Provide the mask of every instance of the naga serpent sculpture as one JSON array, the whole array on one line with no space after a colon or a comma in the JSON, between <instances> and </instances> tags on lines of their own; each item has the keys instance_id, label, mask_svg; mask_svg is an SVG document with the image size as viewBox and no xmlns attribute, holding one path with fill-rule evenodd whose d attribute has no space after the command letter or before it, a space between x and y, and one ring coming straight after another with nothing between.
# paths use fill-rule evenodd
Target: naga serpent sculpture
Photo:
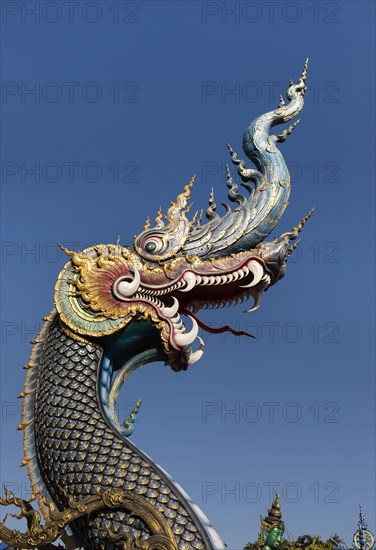
<instances>
[{"instance_id":1,"label":"naga serpent sculpture","mask_svg":"<svg viewBox=\"0 0 376 550\"><path fill-rule=\"evenodd\" d=\"M152 228L148 219L144 229L128 247L116 244L93 246L81 252L72 252L62 247L70 259L58 277L55 292L55 305L36 340L27 368L22 419L19 429L24 429L24 457L22 465L27 465L33 493L46 522L41 525L41 516L29 503L7 492L0 502L5 505L15 504L21 508L20 516L28 519L28 532L23 534L0 524L0 538L19 548L57 548L51 543L60 538L67 548L83 548L99 550L123 548L201 550L224 549L222 541L199 508L167 473L129 440L139 403L123 426L117 417L115 405L121 385L136 368L153 361L163 361L175 371L185 370L202 356L204 345L198 334L198 326L209 328L196 317L196 311L214 302L226 305L240 298L253 297L252 311L259 306L262 293L284 276L288 258L297 243L293 243L312 211L291 231L269 242L263 242L275 227L288 203L290 188L289 172L276 143L283 142L297 125L297 121L279 135L269 135L270 128L294 118L303 109L308 61L296 85L290 80L286 105L281 95L278 108L255 119L245 131L242 149L257 169L249 169L228 144L229 152L249 197L240 194L227 166L228 198L237 206L232 210L226 203L224 216L218 216L212 191L206 212L207 224L197 212L190 221L187 216L192 179L163 216L160 210ZM191 319L192 328L188 331L181 315ZM199 347L194 351L191 346L197 338ZM217 330L234 330L227 326Z\"/></svg>"}]
</instances>

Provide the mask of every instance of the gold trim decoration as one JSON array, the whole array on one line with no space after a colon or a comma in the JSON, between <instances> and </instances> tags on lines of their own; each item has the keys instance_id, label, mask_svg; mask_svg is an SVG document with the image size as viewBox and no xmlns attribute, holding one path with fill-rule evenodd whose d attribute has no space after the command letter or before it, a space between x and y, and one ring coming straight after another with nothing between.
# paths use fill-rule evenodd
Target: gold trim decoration
<instances>
[{"instance_id":1,"label":"gold trim decoration","mask_svg":"<svg viewBox=\"0 0 376 550\"><path fill-rule=\"evenodd\" d=\"M133 278L132 267L142 270L142 264L139 258L129 250L118 245L109 244L91 247L82 252L73 252L63 249L71 258L58 277L55 289L55 303L61 319L70 330L83 336L99 337L111 334L127 325L138 311L144 315L146 305L133 299L132 302L121 302L112 295L112 284L119 277L129 275Z\"/></svg>"},{"instance_id":2,"label":"gold trim decoration","mask_svg":"<svg viewBox=\"0 0 376 550\"><path fill-rule=\"evenodd\" d=\"M28 527L26 533L13 529L7 528L4 523L0 524L0 537L2 541L17 548L28 549L38 548L44 550L55 547L51 544L63 536L65 527L71 522L88 516L98 511L102 512L107 510L120 509L128 511L131 515L139 517L146 525L151 532L151 536L142 542L139 537L132 536L128 533L117 534L113 533L107 528L107 532L112 540L117 542L125 550L177 550L177 545L172 530L162 514L155 509L150 503L138 495L115 488L106 490L78 501L67 495L68 507L62 511L58 511L53 502L44 498L44 504L49 510L49 517L43 526L41 522L41 514L33 508L29 502L21 498L17 498L13 493L5 490L5 499L0 497L0 504L4 506L14 505L22 511L14 517L18 519L26 518Z\"/></svg>"}]
</instances>

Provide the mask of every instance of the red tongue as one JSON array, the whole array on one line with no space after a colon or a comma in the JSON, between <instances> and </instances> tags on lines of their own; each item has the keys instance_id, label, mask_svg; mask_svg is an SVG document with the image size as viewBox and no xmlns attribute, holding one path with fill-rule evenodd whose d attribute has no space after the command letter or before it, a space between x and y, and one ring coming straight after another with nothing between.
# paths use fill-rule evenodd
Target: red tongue
<instances>
[{"instance_id":1,"label":"red tongue","mask_svg":"<svg viewBox=\"0 0 376 550\"><path fill-rule=\"evenodd\" d=\"M178 309L180 313L187 315L195 319L195 320L201 328L208 332L217 334L225 332L230 332L236 336L247 336L253 338L257 338L251 334L244 331L238 330L233 329L230 325L225 325L221 327L216 328L209 326L202 321L194 314L189 310L183 307Z\"/></svg>"}]
</instances>

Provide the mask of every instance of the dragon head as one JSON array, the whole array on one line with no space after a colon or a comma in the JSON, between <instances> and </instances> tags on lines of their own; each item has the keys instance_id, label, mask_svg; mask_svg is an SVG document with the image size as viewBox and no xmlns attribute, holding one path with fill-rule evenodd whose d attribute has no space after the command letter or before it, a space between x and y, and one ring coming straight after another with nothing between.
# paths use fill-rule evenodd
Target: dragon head
<instances>
[{"instance_id":1,"label":"dragon head","mask_svg":"<svg viewBox=\"0 0 376 550\"><path fill-rule=\"evenodd\" d=\"M134 321L144 320L157 329L165 356L165 361L176 370L184 369L198 360L203 352L203 343L198 336L198 325L208 329L195 315L198 310L214 304L228 305L237 300L252 297L253 303L248 312L259 307L262 293L284 276L288 258L297 243L293 243L312 211L292 230L269 242L263 242L275 227L287 204L290 190L290 179L288 170L276 143L284 141L296 126L297 121L279 135L270 135L269 131L273 126L290 120L302 110L307 68L307 61L296 85L291 81L287 94L288 104L281 98L277 109L261 116L251 123L244 134L243 147L245 153L257 169L249 169L228 144L231 160L236 165L247 195L242 195L233 181L227 165L228 199L236 205L234 210L224 203L225 211L223 217L217 213L212 190L206 212L207 222L203 223L198 213L188 219L190 193L195 178L186 185L164 215L159 211L152 228L148 218L143 231L135 239L133 244L126 247L116 244L94 246L82 252L64 251L71 257L60 276L56 287L55 300L62 321L75 333L96 338L101 338L116 333ZM190 318L192 326L187 329L183 315ZM198 337L198 349L194 351L192 346Z\"/></svg>"}]
</instances>

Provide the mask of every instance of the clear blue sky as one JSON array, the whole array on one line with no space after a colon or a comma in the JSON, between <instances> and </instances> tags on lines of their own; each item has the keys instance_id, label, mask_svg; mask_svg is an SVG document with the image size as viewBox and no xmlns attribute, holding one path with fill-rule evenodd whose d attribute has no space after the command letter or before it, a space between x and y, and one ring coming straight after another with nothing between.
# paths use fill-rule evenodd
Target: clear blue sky
<instances>
[{"instance_id":1,"label":"clear blue sky","mask_svg":"<svg viewBox=\"0 0 376 550\"><path fill-rule=\"evenodd\" d=\"M25 364L41 318L52 309L54 283L65 261L54 242L80 249L91 243L128 242L143 228L144 220L174 198L195 172L198 178L192 197L197 208L205 207L212 185L219 203L226 198L223 164L227 159L226 140L240 153L242 134L250 120L276 106L284 85L300 74L306 56L310 57L306 103L300 126L281 148L291 168L293 184L290 204L274 234L286 232L315 205L317 211L304 230L300 252L292 257L286 278L266 293L262 307L247 317L244 306L204 313L203 320L248 329L259 337L253 342L232 336L205 335L206 349L202 360L185 373L176 374L156 363L135 374L121 403L120 417L128 414L130 402L144 398L133 441L163 466L204 510L231 550L257 538L260 514L267 512L273 487L280 490L286 528L294 537L307 532L327 537L337 531L349 545L357 523L358 503L363 504L370 528L374 530L375 391L374 378L374 150L374 2L330 2L85 2L78 4L59 2L2 2L2 259L1 480L19 495L28 496L27 472L17 466L22 460L22 433L15 431L20 419L18 395L22 389Z\"/></svg>"}]
</instances>

